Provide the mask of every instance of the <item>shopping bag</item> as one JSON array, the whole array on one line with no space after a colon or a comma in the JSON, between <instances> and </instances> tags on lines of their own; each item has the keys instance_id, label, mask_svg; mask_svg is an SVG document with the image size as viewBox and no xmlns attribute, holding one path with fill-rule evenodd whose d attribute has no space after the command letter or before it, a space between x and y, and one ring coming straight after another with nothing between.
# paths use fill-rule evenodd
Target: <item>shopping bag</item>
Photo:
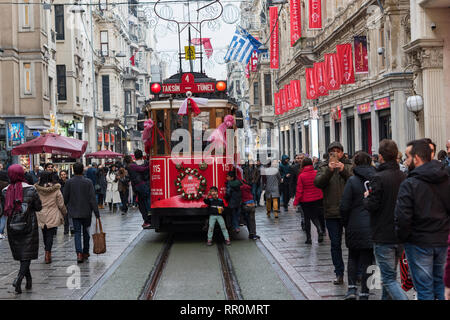
<instances>
[{"instance_id":1,"label":"shopping bag","mask_svg":"<svg viewBox=\"0 0 450 320\"><path fill-rule=\"evenodd\" d=\"M261 206L265 206L265 190L263 190L261 194L260 201L259 205Z\"/></svg>"},{"instance_id":2,"label":"shopping bag","mask_svg":"<svg viewBox=\"0 0 450 320\"><path fill-rule=\"evenodd\" d=\"M404 291L408 291L413 288L414 288L413 282L410 274L406 256L404 250L400 259L400 266L401 282L401 286Z\"/></svg>"},{"instance_id":3,"label":"shopping bag","mask_svg":"<svg viewBox=\"0 0 450 320\"><path fill-rule=\"evenodd\" d=\"M96 254L102 254L106 252L106 242L105 235L106 235L103 231L101 222L100 218L96 218L96 224L95 233L92 235L93 239L94 246L93 247L93 252Z\"/></svg>"}]
</instances>

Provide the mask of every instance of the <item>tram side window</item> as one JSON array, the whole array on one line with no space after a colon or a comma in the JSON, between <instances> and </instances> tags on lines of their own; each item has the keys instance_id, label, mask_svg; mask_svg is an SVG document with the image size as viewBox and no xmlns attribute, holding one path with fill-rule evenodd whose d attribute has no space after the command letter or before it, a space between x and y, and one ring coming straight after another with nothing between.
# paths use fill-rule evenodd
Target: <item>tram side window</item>
<instances>
[{"instance_id":1,"label":"tram side window","mask_svg":"<svg viewBox=\"0 0 450 320\"><path fill-rule=\"evenodd\" d=\"M215 128L218 128L220 124L224 121L225 114L225 110L223 109L216 109L215 115L216 113L215 120Z\"/></svg>"},{"instance_id":2,"label":"tram side window","mask_svg":"<svg viewBox=\"0 0 450 320\"><path fill-rule=\"evenodd\" d=\"M192 132L193 130L192 139L194 152L200 152L204 150L208 143L207 141L203 141L205 134L206 130L211 129L210 122L210 113L205 111L200 113L197 117L192 117Z\"/></svg>"},{"instance_id":3,"label":"tram side window","mask_svg":"<svg viewBox=\"0 0 450 320\"><path fill-rule=\"evenodd\" d=\"M159 130L161 134L164 134L164 120L165 122L164 114L164 110L156 110L156 125ZM156 142L157 154L161 155L165 154L165 142L164 140L159 133L156 133Z\"/></svg>"},{"instance_id":4,"label":"tram side window","mask_svg":"<svg viewBox=\"0 0 450 320\"><path fill-rule=\"evenodd\" d=\"M172 135L173 132L177 129L184 129L189 130L189 116L187 115L178 115L178 111L176 110L172 110L170 124L171 122L170 134ZM172 149L180 142L182 138L180 137L179 141L171 141L171 149Z\"/></svg>"}]
</instances>

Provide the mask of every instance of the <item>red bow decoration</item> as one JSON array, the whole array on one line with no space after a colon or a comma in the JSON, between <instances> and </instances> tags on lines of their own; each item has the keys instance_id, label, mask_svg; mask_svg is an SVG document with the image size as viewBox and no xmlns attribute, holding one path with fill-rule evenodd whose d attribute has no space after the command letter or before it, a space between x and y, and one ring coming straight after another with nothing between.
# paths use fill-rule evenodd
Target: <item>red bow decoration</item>
<instances>
[{"instance_id":1,"label":"red bow decoration","mask_svg":"<svg viewBox=\"0 0 450 320\"><path fill-rule=\"evenodd\" d=\"M178 112L179 115L186 115L187 113L188 105L190 110L190 111L194 113L195 115L196 116L201 113L201 111L198 105L198 104L207 106L206 105L208 104L208 99L204 98L197 98L187 97L183 102Z\"/></svg>"}]
</instances>

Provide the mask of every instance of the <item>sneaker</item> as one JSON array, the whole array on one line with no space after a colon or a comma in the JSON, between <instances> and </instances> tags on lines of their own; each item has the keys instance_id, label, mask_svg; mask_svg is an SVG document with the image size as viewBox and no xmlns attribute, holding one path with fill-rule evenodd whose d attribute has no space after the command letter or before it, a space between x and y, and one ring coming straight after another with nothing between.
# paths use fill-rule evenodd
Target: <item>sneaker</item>
<instances>
[{"instance_id":1,"label":"sneaker","mask_svg":"<svg viewBox=\"0 0 450 320\"><path fill-rule=\"evenodd\" d=\"M207 246L212 246L212 240L208 240L207 242Z\"/></svg>"},{"instance_id":2,"label":"sneaker","mask_svg":"<svg viewBox=\"0 0 450 320\"><path fill-rule=\"evenodd\" d=\"M362 294L362 292L359 296L359 300L369 300L369 294Z\"/></svg>"},{"instance_id":3,"label":"sneaker","mask_svg":"<svg viewBox=\"0 0 450 320\"><path fill-rule=\"evenodd\" d=\"M333 280L333 284L336 285L342 285L344 283L343 278L343 276L336 276L336 278L337 279Z\"/></svg>"},{"instance_id":4,"label":"sneaker","mask_svg":"<svg viewBox=\"0 0 450 320\"><path fill-rule=\"evenodd\" d=\"M150 223L144 223L142 226L143 229L150 229L151 226Z\"/></svg>"},{"instance_id":5,"label":"sneaker","mask_svg":"<svg viewBox=\"0 0 450 320\"><path fill-rule=\"evenodd\" d=\"M349 288L347 294L344 296L343 300L355 300L357 299L356 288Z\"/></svg>"},{"instance_id":6,"label":"sneaker","mask_svg":"<svg viewBox=\"0 0 450 320\"><path fill-rule=\"evenodd\" d=\"M225 244L228 246L232 245L231 244L231 241L229 240L225 240Z\"/></svg>"},{"instance_id":7,"label":"sneaker","mask_svg":"<svg viewBox=\"0 0 450 320\"><path fill-rule=\"evenodd\" d=\"M6 239L6 236L4 234L0 234L0 239Z\"/></svg>"},{"instance_id":8,"label":"sneaker","mask_svg":"<svg viewBox=\"0 0 450 320\"><path fill-rule=\"evenodd\" d=\"M251 235L250 234L249 239L256 240L260 239L260 236L256 235Z\"/></svg>"}]
</instances>

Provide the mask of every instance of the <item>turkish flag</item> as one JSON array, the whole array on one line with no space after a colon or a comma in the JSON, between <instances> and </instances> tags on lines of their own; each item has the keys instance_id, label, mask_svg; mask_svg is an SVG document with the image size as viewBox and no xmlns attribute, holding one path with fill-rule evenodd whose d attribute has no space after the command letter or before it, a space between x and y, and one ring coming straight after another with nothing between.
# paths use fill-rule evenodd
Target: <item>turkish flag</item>
<instances>
[{"instance_id":1,"label":"turkish flag","mask_svg":"<svg viewBox=\"0 0 450 320\"><path fill-rule=\"evenodd\" d=\"M325 77L325 66L324 62L317 62L319 63L314 63L315 79L316 88L318 93L318 96L324 96L328 95L328 89L326 88Z\"/></svg>"},{"instance_id":2,"label":"turkish flag","mask_svg":"<svg viewBox=\"0 0 450 320\"><path fill-rule=\"evenodd\" d=\"M311 99L309 100L316 99L318 97L316 88L315 83L315 73L313 68L307 68L305 69L306 87L307 99Z\"/></svg>"},{"instance_id":3,"label":"turkish flag","mask_svg":"<svg viewBox=\"0 0 450 320\"><path fill-rule=\"evenodd\" d=\"M273 6L269 8L270 30L271 34L270 39L270 68L273 69L278 69L279 67L279 41L278 18L278 8L277 6Z\"/></svg>"},{"instance_id":4,"label":"turkish flag","mask_svg":"<svg viewBox=\"0 0 450 320\"><path fill-rule=\"evenodd\" d=\"M340 72L341 84L348 84L355 83L354 67L353 63L352 50L352 45L349 43L345 44L341 44L337 45L336 49L339 63Z\"/></svg>"},{"instance_id":5,"label":"turkish flag","mask_svg":"<svg viewBox=\"0 0 450 320\"><path fill-rule=\"evenodd\" d=\"M333 54L326 54L324 55L325 59L324 64L325 62L325 84L328 90L336 90L340 89L341 82L339 68L338 58L336 53L331 53Z\"/></svg>"},{"instance_id":6,"label":"turkish flag","mask_svg":"<svg viewBox=\"0 0 450 320\"><path fill-rule=\"evenodd\" d=\"M290 85L291 98L294 108L299 107L301 107L301 95L300 84L300 80L291 80Z\"/></svg>"},{"instance_id":7,"label":"turkish flag","mask_svg":"<svg viewBox=\"0 0 450 320\"><path fill-rule=\"evenodd\" d=\"M290 0L290 21L291 43L291 47L293 47L295 43L301 36L301 13L300 0Z\"/></svg>"},{"instance_id":8,"label":"turkish flag","mask_svg":"<svg viewBox=\"0 0 450 320\"><path fill-rule=\"evenodd\" d=\"M321 4L321 0L309 0L309 28L312 29L321 29L322 27L322 17L321 10L322 12Z\"/></svg>"}]
</instances>

